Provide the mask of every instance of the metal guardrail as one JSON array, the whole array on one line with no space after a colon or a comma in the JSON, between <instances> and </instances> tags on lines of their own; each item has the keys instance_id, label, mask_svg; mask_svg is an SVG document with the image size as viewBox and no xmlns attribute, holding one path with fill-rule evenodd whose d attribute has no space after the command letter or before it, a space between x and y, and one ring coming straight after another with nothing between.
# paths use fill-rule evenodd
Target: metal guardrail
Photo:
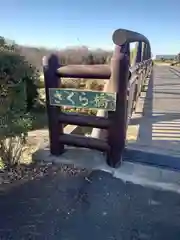
<instances>
[{"instance_id":1,"label":"metal guardrail","mask_svg":"<svg viewBox=\"0 0 180 240\"><path fill-rule=\"evenodd\" d=\"M140 95L146 77L150 74L152 67L151 53L150 44L147 38L141 34L127 30L119 29L113 33L113 40L115 44L115 49L111 61L111 65L72 65L60 67L57 56L52 54L48 59L44 58L43 63L46 97L46 101L49 127L50 149L50 153L57 156L63 154L66 145L96 149L106 153L107 162L110 166L115 167L121 163L122 155L125 145L127 125L129 119L136 104L137 100ZM104 89L104 93L82 90L58 89L61 87L61 77L107 79L109 80ZM66 134L63 131L63 123L82 126L89 126L101 129L100 132L105 130L107 135L97 134L97 138ZM77 114L63 113L61 105L70 105L76 107L80 107L95 108L103 113L96 116L85 116ZM136 58L134 66L130 68L130 42L138 41L138 46Z\"/></svg>"}]
</instances>

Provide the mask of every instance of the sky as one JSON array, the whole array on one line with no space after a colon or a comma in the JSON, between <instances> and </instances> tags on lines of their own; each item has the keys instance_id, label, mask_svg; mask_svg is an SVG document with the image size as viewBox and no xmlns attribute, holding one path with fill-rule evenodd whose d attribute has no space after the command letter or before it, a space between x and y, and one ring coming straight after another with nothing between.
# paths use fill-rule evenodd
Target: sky
<instances>
[{"instance_id":1,"label":"sky","mask_svg":"<svg viewBox=\"0 0 180 240\"><path fill-rule=\"evenodd\" d=\"M71 46L84 45L92 48L113 49L114 45L112 41L112 35L115 30L119 28L123 28L139 32L147 37L151 44L153 55L160 54L177 54L180 50L180 0L91 0L5 0L1 0L0 13L0 36L13 40L17 43L25 45L60 49Z\"/></svg>"}]
</instances>

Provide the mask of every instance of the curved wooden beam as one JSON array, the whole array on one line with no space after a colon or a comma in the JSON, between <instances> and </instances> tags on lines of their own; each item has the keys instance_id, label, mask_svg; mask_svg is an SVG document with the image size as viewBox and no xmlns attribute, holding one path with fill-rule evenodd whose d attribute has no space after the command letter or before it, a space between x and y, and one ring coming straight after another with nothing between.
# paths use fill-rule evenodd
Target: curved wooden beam
<instances>
[{"instance_id":1,"label":"curved wooden beam","mask_svg":"<svg viewBox=\"0 0 180 240\"><path fill-rule=\"evenodd\" d=\"M150 46L149 40L143 35L137 32L131 31L132 30L122 29L117 29L113 34L112 39L115 45L119 45L120 46L125 44L126 43L136 42L141 41L146 43Z\"/></svg>"}]
</instances>

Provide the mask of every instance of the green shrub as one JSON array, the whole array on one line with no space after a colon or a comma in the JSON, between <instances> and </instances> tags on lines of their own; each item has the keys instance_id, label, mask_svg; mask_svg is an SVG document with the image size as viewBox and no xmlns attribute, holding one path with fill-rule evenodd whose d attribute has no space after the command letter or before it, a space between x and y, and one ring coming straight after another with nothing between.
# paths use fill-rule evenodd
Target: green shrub
<instances>
[{"instance_id":1,"label":"green shrub","mask_svg":"<svg viewBox=\"0 0 180 240\"><path fill-rule=\"evenodd\" d=\"M33 66L26 63L26 65L24 65L26 71L26 75L23 80L24 80L26 85L27 103L27 112L29 112L34 106L34 105L38 98L38 89L37 84L36 84L39 78L39 75L35 68Z\"/></svg>"},{"instance_id":2,"label":"green shrub","mask_svg":"<svg viewBox=\"0 0 180 240\"><path fill-rule=\"evenodd\" d=\"M0 38L0 102L0 159L3 164L7 166L11 166L19 162L27 134L27 133L31 126L32 122L30 116L26 113L27 107L28 102L27 101L27 76L29 76L28 68L28 64L23 57L18 54L12 45L7 45L3 38Z\"/></svg>"},{"instance_id":3,"label":"green shrub","mask_svg":"<svg viewBox=\"0 0 180 240\"><path fill-rule=\"evenodd\" d=\"M20 74L22 80L25 84L25 89L27 97L26 99L27 103L27 111L29 112L33 107L38 97L37 84L36 84L39 78L39 73L36 69L35 67L34 67L26 61L25 62L25 57L21 56L18 49L15 44L9 45L8 45L3 37L0 37L0 61L3 61L4 66L4 70L8 76L13 76L10 78L17 79L18 79ZM12 65L10 69L9 68L10 63Z\"/></svg>"}]
</instances>

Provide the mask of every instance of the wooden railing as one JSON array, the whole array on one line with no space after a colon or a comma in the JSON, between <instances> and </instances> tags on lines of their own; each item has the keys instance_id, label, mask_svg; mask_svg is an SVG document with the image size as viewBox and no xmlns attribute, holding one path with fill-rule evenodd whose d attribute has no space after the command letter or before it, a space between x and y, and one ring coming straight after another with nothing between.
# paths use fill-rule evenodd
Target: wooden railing
<instances>
[{"instance_id":1,"label":"wooden railing","mask_svg":"<svg viewBox=\"0 0 180 240\"><path fill-rule=\"evenodd\" d=\"M107 162L110 166L115 167L121 163L123 150L125 146L127 125L134 109L138 98L139 97L145 80L150 73L152 68L151 51L149 41L141 34L127 30L119 29L114 32L113 37L113 41L115 44L115 48L110 65L78 65L60 66L56 55L51 55L48 59L44 58L43 63L46 97L46 101L49 127L50 149L51 154L58 156L64 152L65 145L69 145L94 149L99 150L106 153L106 158ZM104 88L104 92L96 92L83 90L65 89L60 89L62 77L80 78L105 79L109 80ZM88 137L63 133L63 124L70 124L82 126L89 126L101 130L95 132L94 137ZM68 106L76 107L95 108L99 110L97 116L88 116L63 112L62 106ZM137 54L134 65L130 68L130 42L138 42Z\"/></svg>"}]
</instances>

